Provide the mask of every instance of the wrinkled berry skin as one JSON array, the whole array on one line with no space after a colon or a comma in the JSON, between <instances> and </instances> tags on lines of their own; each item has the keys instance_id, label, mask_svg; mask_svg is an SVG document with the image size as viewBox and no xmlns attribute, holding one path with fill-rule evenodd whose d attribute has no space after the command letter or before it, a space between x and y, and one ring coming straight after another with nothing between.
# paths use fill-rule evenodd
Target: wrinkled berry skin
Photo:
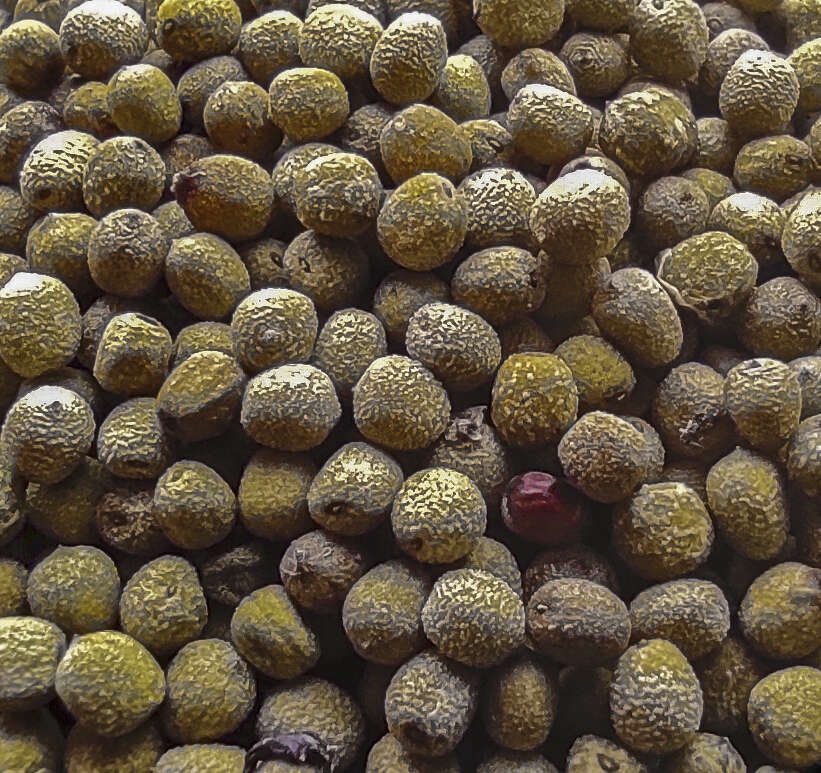
<instances>
[{"instance_id":1,"label":"wrinkled berry skin","mask_svg":"<svg viewBox=\"0 0 821 773\"><path fill-rule=\"evenodd\" d=\"M565 481L545 472L533 471L515 476L510 480L502 502L502 514L504 522L508 529L521 537L546 546L559 546L579 541L585 532L588 518L588 509L584 498Z\"/></svg>"}]
</instances>

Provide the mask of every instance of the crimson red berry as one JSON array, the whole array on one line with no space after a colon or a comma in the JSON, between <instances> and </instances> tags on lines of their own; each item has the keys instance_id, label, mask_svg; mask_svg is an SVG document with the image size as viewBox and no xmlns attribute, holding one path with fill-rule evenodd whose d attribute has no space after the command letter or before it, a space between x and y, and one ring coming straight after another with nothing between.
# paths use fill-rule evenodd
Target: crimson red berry
<instances>
[{"instance_id":1,"label":"crimson red berry","mask_svg":"<svg viewBox=\"0 0 821 773\"><path fill-rule=\"evenodd\" d=\"M585 498L565 481L545 472L533 471L514 476L508 484L502 503L502 516L508 529L524 538L543 545L556 546L579 541L583 534L587 517L587 508Z\"/></svg>"}]
</instances>

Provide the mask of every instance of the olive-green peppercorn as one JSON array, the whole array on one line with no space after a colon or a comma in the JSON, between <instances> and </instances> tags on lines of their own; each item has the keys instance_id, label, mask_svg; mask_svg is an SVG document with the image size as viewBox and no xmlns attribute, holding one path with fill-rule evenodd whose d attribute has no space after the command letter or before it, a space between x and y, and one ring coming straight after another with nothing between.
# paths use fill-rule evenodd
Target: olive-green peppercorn
<instances>
[{"instance_id":1,"label":"olive-green peppercorn","mask_svg":"<svg viewBox=\"0 0 821 773\"><path fill-rule=\"evenodd\" d=\"M735 181L741 189L768 197L780 202L798 192L808 184L812 163L811 151L806 143L789 135L784 134L751 140L739 150L734 163L733 174Z\"/></svg>"},{"instance_id":2,"label":"olive-green peppercorn","mask_svg":"<svg viewBox=\"0 0 821 773\"><path fill-rule=\"evenodd\" d=\"M819 244L821 240L818 235L819 216L818 209L821 194L816 189L803 196L787 219L782 235L781 244L784 254L792 267L799 275L817 286L821 281L821 262L819 262Z\"/></svg>"},{"instance_id":3,"label":"olive-green peppercorn","mask_svg":"<svg viewBox=\"0 0 821 773\"><path fill-rule=\"evenodd\" d=\"M802 411L801 416L802 420L821 413L821 356L814 355L796 359L788 364L796 375L802 390Z\"/></svg>"},{"instance_id":4,"label":"olive-green peppercorn","mask_svg":"<svg viewBox=\"0 0 821 773\"><path fill-rule=\"evenodd\" d=\"M90 81L80 85L68 96L63 111L63 118L66 128L89 133L102 140L112 137L118 133L118 129L112 118L108 107L107 96L108 88L107 84L99 81Z\"/></svg>"},{"instance_id":5,"label":"olive-green peppercorn","mask_svg":"<svg viewBox=\"0 0 821 773\"><path fill-rule=\"evenodd\" d=\"M338 153L339 149L333 145L321 142L309 142L304 144L297 145L286 151L274 167L272 174L275 202L281 208L295 215L296 206L294 192L296 178L299 172L303 169L312 161L323 156Z\"/></svg>"},{"instance_id":6,"label":"olive-green peppercorn","mask_svg":"<svg viewBox=\"0 0 821 773\"><path fill-rule=\"evenodd\" d=\"M64 740L60 726L50 711L44 709L25 713L0 713L0 765L9 770L33 770L57 773L61 767L64 744Z\"/></svg>"},{"instance_id":7,"label":"olive-green peppercorn","mask_svg":"<svg viewBox=\"0 0 821 773\"><path fill-rule=\"evenodd\" d=\"M566 773L609 773L614 770L623 773L648 773L647 767L626 750L609 740L598 736L588 734L577 737L568 753Z\"/></svg>"},{"instance_id":8,"label":"olive-green peppercorn","mask_svg":"<svg viewBox=\"0 0 821 773\"><path fill-rule=\"evenodd\" d=\"M118 208L103 217L90 234L87 251L88 270L95 284L102 290L124 297L135 297L148 294L162 275L165 257L170 247L170 240L161 225L154 217L138 209Z\"/></svg>"},{"instance_id":9,"label":"olive-green peppercorn","mask_svg":"<svg viewBox=\"0 0 821 773\"><path fill-rule=\"evenodd\" d=\"M0 190L0 248L17 253L23 253L29 228L34 224L40 213L35 206L24 199L16 188L2 186Z\"/></svg>"},{"instance_id":10,"label":"olive-green peppercorn","mask_svg":"<svg viewBox=\"0 0 821 773\"><path fill-rule=\"evenodd\" d=\"M0 356L9 368L24 378L33 378L68 364L76 354L80 344L81 324L78 304L68 287L61 280L45 275L20 271L13 275L0 289L0 327L3 331L0 341Z\"/></svg>"},{"instance_id":11,"label":"olive-green peppercorn","mask_svg":"<svg viewBox=\"0 0 821 773\"><path fill-rule=\"evenodd\" d=\"M455 757L451 754L428 761L408 752L393 735L387 733L372 746L368 756L365 773L381 773L389 770L395 773L421 773L425 771L429 773L459 773L460 769Z\"/></svg>"},{"instance_id":12,"label":"olive-green peppercorn","mask_svg":"<svg viewBox=\"0 0 821 773\"><path fill-rule=\"evenodd\" d=\"M344 85L337 75L328 70L312 67L294 67L280 73L273 78L269 90L271 119L289 137L296 142L304 142L323 138L340 128L344 123L350 111L348 95Z\"/></svg>"},{"instance_id":13,"label":"olive-green peppercorn","mask_svg":"<svg viewBox=\"0 0 821 773\"><path fill-rule=\"evenodd\" d=\"M123 402L112 410L100 426L97 441L97 457L111 473L119 477L135 479L155 479L173 462L174 450L170 436L160 420L156 401L152 398L137 398Z\"/></svg>"},{"instance_id":14,"label":"olive-green peppercorn","mask_svg":"<svg viewBox=\"0 0 821 773\"><path fill-rule=\"evenodd\" d=\"M728 123L719 117L704 117L697 120L697 149L690 162L696 166L713 170L727 175L732 172L733 164L739 145L739 141L729 127Z\"/></svg>"},{"instance_id":15,"label":"olive-green peppercorn","mask_svg":"<svg viewBox=\"0 0 821 773\"><path fill-rule=\"evenodd\" d=\"M446 563L458 560L468 554L485 530L487 508L479 490L467 476L454 470L439 467L420 470L407 479L394 500L391 519L394 536L400 548L415 559L427 563Z\"/></svg>"},{"instance_id":16,"label":"olive-green peppercorn","mask_svg":"<svg viewBox=\"0 0 821 773\"><path fill-rule=\"evenodd\" d=\"M630 619L625 604L602 584L579 578L565 578L546 581L531 595L527 608L527 630L536 648L553 659L566 664L593 666L610 662L626 650L630 637Z\"/></svg>"},{"instance_id":17,"label":"olive-green peppercorn","mask_svg":"<svg viewBox=\"0 0 821 773\"><path fill-rule=\"evenodd\" d=\"M238 252L249 274L251 290L257 290L269 287L283 287L288 285L288 277L283 265L284 253L287 247L285 242L272 238L263 238L245 243L238 247ZM194 231L193 226L190 232Z\"/></svg>"},{"instance_id":18,"label":"olive-green peppercorn","mask_svg":"<svg viewBox=\"0 0 821 773\"><path fill-rule=\"evenodd\" d=\"M91 216L78 213L48 213L29 228L25 250L28 266L34 272L53 276L61 280L81 302L91 300L97 293L94 282L89 272L87 257L89 240L92 232L97 223Z\"/></svg>"},{"instance_id":19,"label":"olive-green peppercorn","mask_svg":"<svg viewBox=\"0 0 821 773\"><path fill-rule=\"evenodd\" d=\"M28 573L24 565L17 561L3 557L0 561L0 617L7 617L24 616L29 613L29 609L26 595L26 588Z\"/></svg>"},{"instance_id":20,"label":"olive-green peppercorn","mask_svg":"<svg viewBox=\"0 0 821 773\"><path fill-rule=\"evenodd\" d=\"M695 152L697 133L695 120L688 107L671 92L652 87L621 96L607 104L599 130L599 143L603 151L630 175L656 177L672 172L684 166ZM644 0L649 7L653 5L649 0ZM668 57L666 50L662 58ZM657 12L660 18L665 14Z\"/></svg>"},{"instance_id":21,"label":"olive-green peppercorn","mask_svg":"<svg viewBox=\"0 0 821 773\"><path fill-rule=\"evenodd\" d=\"M260 708L256 724L257 736L261 738L296 733L307 733L318 739L328 751L330 763L336 770L345 771L350 768L365 740L365 725L360 709L349 695L335 684L316 677L307 677L300 680L277 686L270 692Z\"/></svg>"},{"instance_id":22,"label":"olive-green peppercorn","mask_svg":"<svg viewBox=\"0 0 821 773\"><path fill-rule=\"evenodd\" d=\"M783 131L791 118L798 102L800 88L798 78L788 60L768 51L748 50L740 54L722 80L719 92L719 105L721 113L733 131L746 138L764 135L774 135Z\"/></svg>"},{"instance_id":23,"label":"olive-green peppercorn","mask_svg":"<svg viewBox=\"0 0 821 773\"><path fill-rule=\"evenodd\" d=\"M217 351L226 354L233 355L234 338L230 325L218 322L199 322L182 328L175 338L172 351L171 367L175 368L194 353L206 351Z\"/></svg>"},{"instance_id":24,"label":"olive-green peppercorn","mask_svg":"<svg viewBox=\"0 0 821 773\"><path fill-rule=\"evenodd\" d=\"M285 451L305 451L322 443L341 417L341 407L332 383L326 374L313 366L305 364L277 366L261 373L248 382L242 402L241 418L242 426L251 437L262 445Z\"/></svg>"},{"instance_id":25,"label":"olive-green peppercorn","mask_svg":"<svg viewBox=\"0 0 821 773\"><path fill-rule=\"evenodd\" d=\"M305 455L276 452L269 449L261 449L254 454L244 470L238 491L239 514L241 522L254 535L270 540L291 540L310 530L313 524L308 512L307 493L317 470L313 462Z\"/></svg>"},{"instance_id":26,"label":"olive-green peppercorn","mask_svg":"<svg viewBox=\"0 0 821 773\"><path fill-rule=\"evenodd\" d=\"M487 119L477 119L463 122L460 128L471 146L472 160L469 172L476 172L490 167L509 164L513 157L513 140L508 130L495 120Z\"/></svg>"},{"instance_id":27,"label":"olive-green peppercorn","mask_svg":"<svg viewBox=\"0 0 821 773\"><path fill-rule=\"evenodd\" d=\"M267 676L276 679L292 679L313 668L319 657L319 646L315 634L305 625L282 586L270 585L253 592L244 598L237 607L231 622L231 633L232 641L237 650L255 668Z\"/></svg>"},{"instance_id":28,"label":"olive-green peppercorn","mask_svg":"<svg viewBox=\"0 0 821 773\"><path fill-rule=\"evenodd\" d=\"M167 698L161 710L162 725L172 739L181 743L202 743L216 740L236 729L254 707L256 696L256 683L252 672L230 643L215 639L205 639L188 643L180 649L168 667L167 674Z\"/></svg>"},{"instance_id":29,"label":"olive-green peppercorn","mask_svg":"<svg viewBox=\"0 0 821 773\"><path fill-rule=\"evenodd\" d=\"M518 49L542 45L552 38L558 31L563 20L564 4L555 0L540 0L527 6L507 3L500 0L479 0L474 9L474 19L481 30L500 46L511 47Z\"/></svg>"},{"instance_id":30,"label":"olive-green peppercorn","mask_svg":"<svg viewBox=\"0 0 821 773\"><path fill-rule=\"evenodd\" d=\"M0 439L13 467L28 481L50 485L58 483L68 477L81 463L93 440L95 425L93 413L87 402L75 392L58 386L43 386L28 392L12 405L5 418Z\"/></svg>"},{"instance_id":31,"label":"olive-green peppercorn","mask_svg":"<svg viewBox=\"0 0 821 773\"><path fill-rule=\"evenodd\" d=\"M115 316L106 326L94 360L93 373L96 380L106 391L125 396L151 395L157 391L165 378L171 353L172 339L167 329L157 319L136 313L126 313Z\"/></svg>"},{"instance_id":32,"label":"olive-green peppercorn","mask_svg":"<svg viewBox=\"0 0 821 773\"><path fill-rule=\"evenodd\" d=\"M505 581L488 572L476 569L457 569L445 573L435 583L422 611L422 622L425 634L441 654L469 666L485 668L498 664L523 643L525 634L525 613L520 599Z\"/></svg>"},{"instance_id":33,"label":"olive-green peppercorn","mask_svg":"<svg viewBox=\"0 0 821 773\"><path fill-rule=\"evenodd\" d=\"M4 653L0 673L3 682L0 691L0 706L3 712L20 712L32 710L45 705L54 697L54 684L56 668L66 649L66 636L53 622L35 617L11 616L0 618L0 649Z\"/></svg>"},{"instance_id":34,"label":"olive-green peppercorn","mask_svg":"<svg viewBox=\"0 0 821 773\"><path fill-rule=\"evenodd\" d=\"M129 555L146 556L155 556L164 551L170 549L170 544L161 530L153 511L153 484L139 482L119 481L117 485L101 497L97 502L95 519L97 530L105 543Z\"/></svg>"},{"instance_id":35,"label":"olive-green peppercorn","mask_svg":"<svg viewBox=\"0 0 821 773\"><path fill-rule=\"evenodd\" d=\"M156 38L160 47L178 61L197 61L229 52L237 42L242 21L240 10L234 0L211 0L207 3L197 0L164 0L157 10Z\"/></svg>"},{"instance_id":36,"label":"olive-green peppercorn","mask_svg":"<svg viewBox=\"0 0 821 773\"><path fill-rule=\"evenodd\" d=\"M555 345L545 329L540 323L529 317L522 317L503 326L499 331L499 335L502 352L502 358L505 359L513 354L531 352L537 352L550 353L554 351Z\"/></svg>"},{"instance_id":37,"label":"olive-green peppercorn","mask_svg":"<svg viewBox=\"0 0 821 773\"><path fill-rule=\"evenodd\" d=\"M7 184L15 180L21 164L31 147L49 134L56 132L63 127L60 115L51 105L41 101L33 100L23 102L12 108L0 118L0 182Z\"/></svg>"},{"instance_id":38,"label":"olive-green peppercorn","mask_svg":"<svg viewBox=\"0 0 821 773\"><path fill-rule=\"evenodd\" d=\"M403 104L423 101L432 95L438 84L447 60L447 43L444 30L440 21L427 13L414 13L401 14L383 32L373 48L369 66L371 78L375 88L386 101L395 104ZM417 53L412 57L407 56L407 51L412 49Z\"/></svg>"},{"instance_id":39,"label":"olive-green peppercorn","mask_svg":"<svg viewBox=\"0 0 821 773\"><path fill-rule=\"evenodd\" d=\"M554 354L563 360L572 373L579 396L579 406L582 410L602 408L610 401L617 402L630 394L636 383L635 376L630 365L619 352L602 338L586 335L569 337L556 348Z\"/></svg>"},{"instance_id":40,"label":"olive-green peppercorn","mask_svg":"<svg viewBox=\"0 0 821 773\"><path fill-rule=\"evenodd\" d=\"M636 214L636 225L645 243L650 250L657 251L673 247L681 241L704 231L710 209L707 196L696 183L681 177L670 176L661 178L651 183L644 191L640 197Z\"/></svg>"},{"instance_id":41,"label":"olive-green peppercorn","mask_svg":"<svg viewBox=\"0 0 821 773\"><path fill-rule=\"evenodd\" d=\"M610 703L613 726L620 740L636 751L651 753L668 753L681 748L690 741L700 725L703 708L702 692L693 669L675 645L662 639L650 639L632 646L620 658L614 674L610 690Z\"/></svg>"},{"instance_id":42,"label":"olive-green peppercorn","mask_svg":"<svg viewBox=\"0 0 821 773\"><path fill-rule=\"evenodd\" d=\"M470 56L463 54L457 54L448 58L440 77L439 84L431 98L432 103L453 119L460 122L487 117L490 113L491 101L491 90L486 76L480 64Z\"/></svg>"},{"instance_id":43,"label":"olive-green peppercorn","mask_svg":"<svg viewBox=\"0 0 821 773\"><path fill-rule=\"evenodd\" d=\"M817 708L821 695L821 671L807 666L798 666L777 671L763 678L751 691L749 702L749 728L758 747L766 756L779 764L792 767L814 766L821 760L821 727Z\"/></svg>"},{"instance_id":44,"label":"olive-green peppercorn","mask_svg":"<svg viewBox=\"0 0 821 773\"><path fill-rule=\"evenodd\" d=\"M434 274L411 271L399 270L387 275L375 290L373 301L373 312L384 326L390 340L399 343L403 343L408 323L413 314L425 304L438 301L446 302L450 299L447 285Z\"/></svg>"},{"instance_id":45,"label":"olive-green peppercorn","mask_svg":"<svg viewBox=\"0 0 821 773\"><path fill-rule=\"evenodd\" d=\"M787 448L787 471L791 480L795 482L804 493L809 496L817 496L821 491L821 480L818 475L821 470L821 459L818 452L818 444L821 437L821 415L816 415L802 421L798 426L796 433Z\"/></svg>"},{"instance_id":46,"label":"olive-green peppercorn","mask_svg":"<svg viewBox=\"0 0 821 773\"><path fill-rule=\"evenodd\" d=\"M112 744L110 740L79 724L75 724L68 733L65 752L64 769L69 773L116 773L127 770L137 773L154 770L154 766L161 756L167 745L154 722L146 722L135 730L118 737L116 744Z\"/></svg>"},{"instance_id":47,"label":"olive-green peppercorn","mask_svg":"<svg viewBox=\"0 0 821 773\"><path fill-rule=\"evenodd\" d=\"M452 119L435 107L423 104L414 104L394 114L381 131L379 140L381 156L386 169L395 183L400 184L417 174L424 172L436 173L456 182L466 174L472 163L471 147L466 136Z\"/></svg>"},{"instance_id":48,"label":"olive-green peppercorn","mask_svg":"<svg viewBox=\"0 0 821 773\"><path fill-rule=\"evenodd\" d=\"M633 498L620 505L614 515L612 539L616 550L634 572L647 579L659 581L683 576L706 561L712 548L714 536L713 524L705 505L697 494L685 484L662 482L642 486Z\"/></svg>"},{"instance_id":49,"label":"olive-green peppercorn","mask_svg":"<svg viewBox=\"0 0 821 773\"><path fill-rule=\"evenodd\" d=\"M573 78L580 95L586 98L606 97L612 95L627 79L629 72L629 59L626 41L615 35L581 32L571 36L562 47L561 54Z\"/></svg>"},{"instance_id":50,"label":"olive-green peppercorn","mask_svg":"<svg viewBox=\"0 0 821 773\"><path fill-rule=\"evenodd\" d=\"M214 608L217 604L227 608L233 608L247 595L267 584L270 578L270 569L271 553L266 542L257 540L240 543L235 547L228 547L212 553L198 566L205 595ZM205 635L216 629L206 624ZM220 639L230 640L230 633L226 630L226 636L219 636ZM219 609L220 615L229 610Z\"/></svg>"},{"instance_id":51,"label":"olive-green peppercorn","mask_svg":"<svg viewBox=\"0 0 821 773\"><path fill-rule=\"evenodd\" d=\"M670 757L664 770L670 773L744 773L748 770L745 762L728 738L707 733L698 733L684 748Z\"/></svg>"},{"instance_id":52,"label":"olive-green peppercorn","mask_svg":"<svg viewBox=\"0 0 821 773\"><path fill-rule=\"evenodd\" d=\"M538 553L528 567L524 576L523 591L525 600L528 601L538 589L548 582L560 579L581 579L597 583L618 594L619 584L614 570L608 560L585 545L573 545L565 547L554 548Z\"/></svg>"},{"instance_id":53,"label":"olive-green peppercorn","mask_svg":"<svg viewBox=\"0 0 821 773\"><path fill-rule=\"evenodd\" d=\"M407 661L395 674L389 685L385 702L386 718L391 733L408 751L424 757L439 757L453 750L461 740L476 712L478 700L478 688L475 677L463 667L450 661L432 650L428 650Z\"/></svg>"},{"instance_id":54,"label":"olive-green peppercorn","mask_svg":"<svg viewBox=\"0 0 821 773\"><path fill-rule=\"evenodd\" d=\"M53 621L69 634L82 634L114 627L117 617L117 605L120 593L120 580L114 562L102 551L94 547L86 546L69 547L60 546L36 565L29 575L27 590L29 605L34 615Z\"/></svg>"},{"instance_id":55,"label":"olive-green peppercorn","mask_svg":"<svg viewBox=\"0 0 821 773\"><path fill-rule=\"evenodd\" d=\"M821 628L821 570L796 562L785 562L768 569L756 578L748 588L739 610L739 619L744 636L755 649L768 658L782 660L795 659L807 656L816 649Z\"/></svg>"},{"instance_id":56,"label":"olive-green peppercorn","mask_svg":"<svg viewBox=\"0 0 821 773\"><path fill-rule=\"evenodd\" d=\"M267 87L274 76L282 70L300 64L299 51L299 32L302 26L302 20L287 10L273 10L248 21L240 30L237 46L237 55L242 64L255 81L263 87Z\"/></svg>"},{"instance_id":57,"label":"olive-green peppercorn","mask_svg":"<svg viewBox=\"0 0 821 773\"><path fill-rule=\"evenodd\" d=\"M177 82L177 96L182 109L183 123L193 129L203 128L203 116L204 108L209 96L222 84L231 81L247 81L248 76L239 60L232 56L216 56L197 63L185 70Z\"/></svg>"},{"instance_id":58,"label":"olive-green peppercorn","mask_svg":"<svg viewBox=\"0 0 821 773\"><path fill-rule=\"evenodd\" d=\"M79 724L107 738L116 738L132 731L144 722L162 702L165 696L165 680L162 670L148 651L138 642L126 634L114 631L100 631L74 638L57 669L55 684L58 695Z\"/></svg>"},{"instance_id":59,"label":"olive-green peppercorn","mask_svg":"<svg viewBox=\"0 0 821 773\"><path fill-rule=\"evenodd\" d=\"M13 89L23 94L36 92L51 86L58 80L63 71L63 60L60 50L60 40L55 31L41 21L33 20L21 20L9 25L0 34L0 80Z\"/></svg>"},{"instance_id":60,"label":"olive-green peppercorn","mask_svg":"<svg viewBox=\"0 0 821 773\"><path fill-rule=\"evenodd\" d=\"M788 441L797 428L801 412L801 388L795 375L787 365L776 360L763 357L744 361L730 370L725 381L724 392L727 410L735 423L739 435L755 448L764 451L774 451Z\"/></svg>"},{"instance_id":61,"label":"olive-green peppercorn","mask_svg":"<svg viewBox=\"0 0 821 773\"><path fill-rule=\"evenodd\" d=\"M382 188L378 173L370 162L362 156L352 153L334 153L316 158L296 173L293 192L296 214L303 226L323 235L347 238L352 238L361 234L373 224L378 213Z\"/></svg>"},{"instance_id":62,"label":"olive-green peppercorn","mask_svg":"<svg viewBox=\"0 0 821 773\"><path fill-rule=\"evenodd\" d=\"M181 125L182 109L178 95L170 78L158 68L148 64L136 64L117 70L108 82L107 105L113 122L121 132L140 137L155 145L164 142L176 135Z\"/></svg>"},{"instance_id":63,"label":"olive-green peppercorn","mask_svg":"<svg viewBox=\"0 0 821 773\"><path fill-rule=\"evenodd\" d=\"M24 272L28 268L27 260L12 254L0 252L0 287L4 284L16 273ZM51 271L52 274L57 272Z\"/></svg>"},{"instance_id":64,"label":"olive-green peppercorn","mask_svg":"<svg viewBox=\"0 0 821 773\"><path fill-rule=\"evenodd\" d=\"M527 48L514 55L505 66L500 79L502 89L508 100L513 100L517 93L524 87L528 85L539 84L549 85L575 96L576 88L573 79L564 62L555 54L540 48Z\"/></svg>"},{"instance_id":65,"label":"olive-green peppercorn","mask_svg":"<svg viewBox=\"0 0 821 773\"><path fill-rule=\"evenodd\" d=\"M283 266L288 277L288 283L295 290L303 293L313 300L319 312L329 314L339 309L357 305L363 290L368 281L368 258L362 247L354 240L338 239L320 235L310 229L301 233L291 241L283 256Z\"/></svg>"}]
</instances>

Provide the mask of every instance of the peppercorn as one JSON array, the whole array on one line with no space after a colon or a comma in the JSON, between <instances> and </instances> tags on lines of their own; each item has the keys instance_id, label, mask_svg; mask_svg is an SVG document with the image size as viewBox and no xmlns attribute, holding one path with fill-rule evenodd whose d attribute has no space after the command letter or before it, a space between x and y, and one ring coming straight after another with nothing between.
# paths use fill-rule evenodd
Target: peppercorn
<instances>
[{"instance_id":1,"label":"peppercorn","mask_svg":"<svg viewBox=\"0 0 821 773\"><path fill-rule=\"evenodd\" d=\"M211 0L208 4L191 0L164 0L157 9L156 37L158 45L178 61L197 61L229 52L237 42L242 19L239 8L233 0Z\"/></svg>"},{"instance_id":2,"label":"peppercorn","mask_svg":"<svg viewBox=\"0 0 821 773\"><path fill-rule=\"evenodd\" d=\"M158 144L174 138L180 128L182 117L182 109L179 96L168 76L159 69L149 64L134 64L117 70L109 80L107 92L107 106L113 122L121 132L139 137L153 144Z\"/></svg>"},{"instance_id":3,"label":"peppercorn","mask_svg":"<svg viewBox=\"0 0 821 773\"><path fill-rule=\"evenodd\" d=\"M614 770L625 773L647 773L647 767L626 750L606 738L588 734L577 737L568 753L566 773L609 773Z\"/></svg>"},{"instance_id":4,"label":"peppercorn","mask_svg":"<svg viewBox=\"0 0 821 773\"><path fill-rule=\"evenodd\" d=\"M52 86L59 78L63 70L63 61L60 50L60 39L52 29L40 21L34 20L21 20L8 25L0 34L0 80L11 88L24 94L36 92Z\"/></svg>"},{"instance_id":5,"label":"peppercorn","mask_svg":"<svg viewBox=\"0 0 821 773\"><path fill-rule=\"evenodd\" d=\"M286 68L299 65L299 32L302 26L302 20L287 10L273 10L248 21L240 30L237 46L237 55L242 64L255 81L263 87L268 86L275 75Z\"/></svg>"}]
</instances>

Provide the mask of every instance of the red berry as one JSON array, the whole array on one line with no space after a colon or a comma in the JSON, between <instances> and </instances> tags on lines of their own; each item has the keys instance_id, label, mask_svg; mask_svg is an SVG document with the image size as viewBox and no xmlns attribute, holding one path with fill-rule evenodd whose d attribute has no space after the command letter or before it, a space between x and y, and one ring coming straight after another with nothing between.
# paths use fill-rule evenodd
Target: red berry
<instances>
[{"instance_id":1,"label":"red berry","mask_svg":"<svg viewBox=\"0 0 821 773\"><path fill-rule=\"evenodd\" d=\"M508 484L502 503L502 516L508 529L524 538L543 545L556 546L579 541L583 535L587 514L586 502L583 496L565 481L545 472L533 471L513 477Z\"/></svg>"}]
</instances>

